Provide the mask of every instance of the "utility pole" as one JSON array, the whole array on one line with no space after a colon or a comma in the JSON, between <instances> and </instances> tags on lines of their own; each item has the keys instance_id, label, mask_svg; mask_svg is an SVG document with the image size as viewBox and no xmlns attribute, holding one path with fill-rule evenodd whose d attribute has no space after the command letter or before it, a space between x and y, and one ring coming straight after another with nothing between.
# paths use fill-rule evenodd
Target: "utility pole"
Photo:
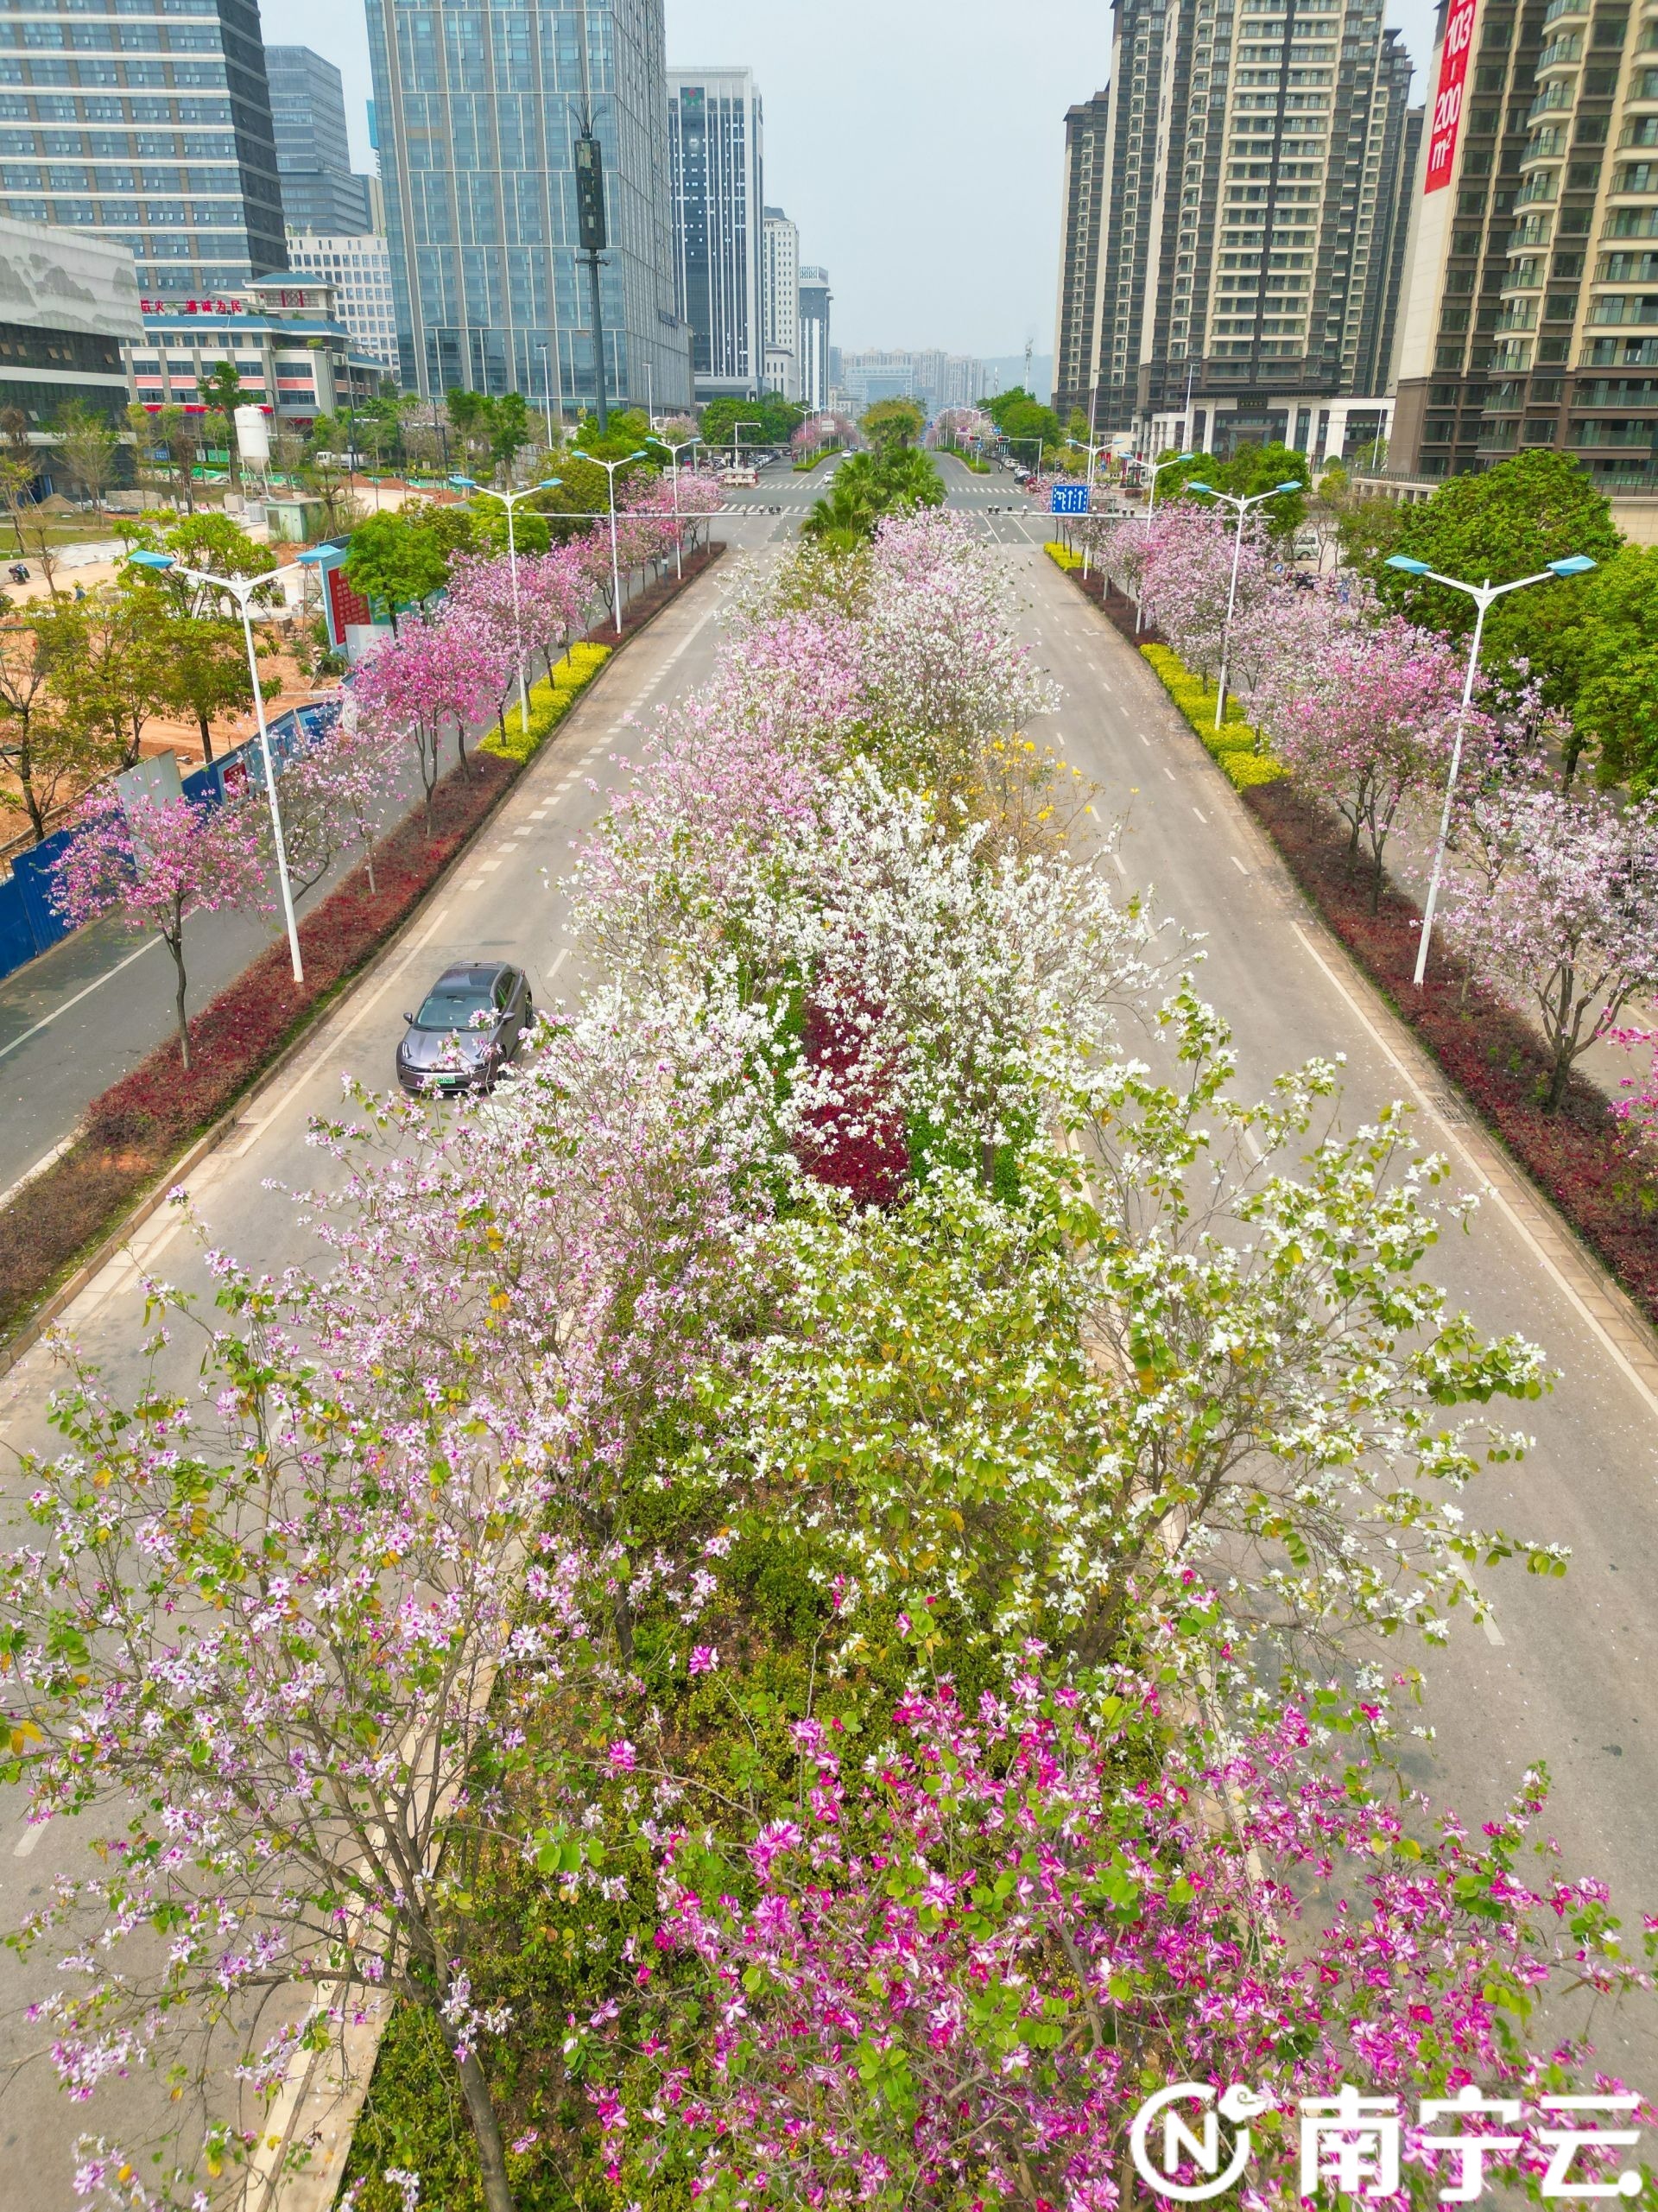
<instances>
[{"instance_id":1,"label":"utility pole","mask_svg":"<svg viewBox=\"0 0 1658 2212\"><path fill-rule=\"evenodd\" d=\"M607 434L608 424L600 270L607 238L602 148L593 126L585 6L576 10L582 93L574 155L579 225L579 257L588 268L596 392L596 418L600 435Z\"/></svg>"}]
</instances>

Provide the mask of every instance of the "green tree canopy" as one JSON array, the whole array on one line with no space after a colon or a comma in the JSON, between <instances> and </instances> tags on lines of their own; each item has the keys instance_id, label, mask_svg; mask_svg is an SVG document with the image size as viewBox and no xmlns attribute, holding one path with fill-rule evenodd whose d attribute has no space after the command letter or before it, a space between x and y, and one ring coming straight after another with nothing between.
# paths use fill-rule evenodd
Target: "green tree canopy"
<instances>
[{"instance_id":1,"label":"green tree canopy","mask_svg":"<svg viewBox=\"0 0 1658 2212\"><path fill-rule=\"evenodd\" d=\"M892 449L884 453L856 453L838 466L828 496L817 501L802 525L802 536L832 547L846 550L869 540L884 514L941 505L945 498L944 482L931 456L915 447Z\"/></svg>"},{"instance_id":2,"label":"green tree canopy","mask_svg":"<svg viewBox=\"0 0 1658 2212\"><path fill-rule=\"evenodd\" d=\"M894 397L876 402L861 416L858 427L874 451L883 453L913 447L920 437L926 420L923 409L914 399Z\"/></svg>"},{"instance_id":3,"label":"green tree canopy","mask_svg":"<svg viewBox=\"0 0 1658 2212\"><path fill-rule=\"evenodd\" d=\"M436 522L436 517L459 516L464 542L471 542L472 523L465 509L433 507L408 513L383 512L369 518L353 531L345 567L352 587L385 605L396 630L399 609L420 605L446 581L452 546L444 540L457 526Z\"/></svg>"},{"instance_id":4,"label":"green tree canopy","mask_svg":"<svg viewBox=\"0 0 1658 2212\"><path fill-rule=\"evenodd\" d=\"M1256 498L1283 482L1294 481L1305 487L1310 484L1310 472L1305 455L1277 440L1263 445L1244 442L1224 460L1203 453L1182 461L1177 459L1178 448L1169 448L1157 457L1161 469L1157 479L1159 503L1181 493L1199 504L1211 504L1189 487L1201 482L1233 497ZM1307 518L1306 491L1266 501L1259 510L1273 536L1285 539L1294 534Z\"/></svg>"},{"instance_id":5,"label":"green tree canopy","mask_svg":"<svg viewBox=\"0 0 1658 2212\"><path fill-rule=\"evenodd\" d=\"M1550 561L1577 554L1608 561L1623 544L1607 500L1566 453L1535 448L1508 459L1483 472L1452 477L1427 500L1404 509L1395 542L1388 548L1424 561L1433 568L1470 583L1511 581L1542 571ZM1572 612L1558 602L1581 586L1564 583L1518 593L1497 603L1488 619L1485 636L1492 658L1526 657L1547 676L1558 677L1550 652L1551 634ZM1465 594L1417 580L1387 567L1383 555L1370 569L1382 601L1454 637L1471 631L1477 610Z\"/></svg>"},{"instance_id":6,"label":"green tree canopy","mask_svg":"<svg viewBox=\"0 0 1658 2212\"><path fill-rule=\"evenodd\" d=\"M804 408L770 392L757 400L715 399L703 410L701 428L704 440L709 446L731 447L737 424L743 425L740 443L744 447L765 444L785 446L805 417Z\"/></svg>"}]
</instances>

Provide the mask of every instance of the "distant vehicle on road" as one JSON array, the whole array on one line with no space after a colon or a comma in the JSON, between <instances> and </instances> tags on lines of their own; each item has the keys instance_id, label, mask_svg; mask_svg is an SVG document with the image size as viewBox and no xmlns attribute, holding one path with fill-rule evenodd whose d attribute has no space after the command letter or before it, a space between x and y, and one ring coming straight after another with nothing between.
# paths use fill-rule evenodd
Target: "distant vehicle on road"
<instances>
[{"instance_id":1,"label":"distant vehicle on road","mask_svg":"<svg viewBox=\"0 0 1658 2212\"><path fill-rule=\"evenodd\" d=\"M402 1089L412 1095L489 1090L516 1055L535 1017L529 984L522 972L506 964L493 962L452 965L440 976L417 1012L405 1016L408 1029L396 1054L397 1079Z\"/></svg>"},{"instance_id":2,"label":"distant vehicle on road","mask_svg":"<svg viewBox=\"0 0 1658 2212\"><path fill-rule=\"evenodd\" d=\"M721 472L720 482L729 487L755 487L758 482L758 472L755 467L748 466L729 466Z\"/></svg>"}]
</instances>

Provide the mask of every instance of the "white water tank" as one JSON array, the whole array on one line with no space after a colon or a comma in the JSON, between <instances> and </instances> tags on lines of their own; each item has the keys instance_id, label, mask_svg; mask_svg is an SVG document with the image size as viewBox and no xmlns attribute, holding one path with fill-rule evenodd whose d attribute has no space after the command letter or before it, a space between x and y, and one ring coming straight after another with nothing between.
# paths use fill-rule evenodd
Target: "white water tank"
<instances>
[{"instance_id":1,"label":"white water tank","mask_svg":"<svg viewBox=\"0 0 1658 2212\"><path fill-rule=\"evenodd\" d=\"M238 449L243 461L263 466L268 465L270 456L269 426L263 409L256 405L242 405L233 411Z\"/></svg>"}]
</instances>

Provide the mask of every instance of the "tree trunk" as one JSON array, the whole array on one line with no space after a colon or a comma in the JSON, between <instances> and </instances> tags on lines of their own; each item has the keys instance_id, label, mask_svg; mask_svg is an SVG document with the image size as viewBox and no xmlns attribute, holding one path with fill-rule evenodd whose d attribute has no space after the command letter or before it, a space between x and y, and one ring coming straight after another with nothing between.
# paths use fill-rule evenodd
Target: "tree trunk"
<instances>
[{"instance_id":1,"label":"tree trunk","mask_svg":"<svg viewBox=\"0 0 1658 2212\"><path fill-rule=\"evenodd\" d=\"M1572 993L1575 980L1574 967L1563 969L1559 999L1558 1025L1555 1031L1554 1058L1541 1110L1549 1115L1557 1112L1562 1104L1572 1067L1571 1036L1567 1024Z\"/></svg>"},{"instance_id":2,"label":"tree trunk","mask_svg":"<svg viewBox=\"0 0 1658 2212\"><path fill-rule=\"evenodd\" d=\"M467 780L471 780L471 771L466 750L466 732L464 719L457 717L457 729L459 756L459 764L463 775Z\"/></svg>"},{"instance_id":3,"label":"tree trunk","mask_svg":"<svg viewBox=\"0 0 1658 2212\"><path fill-rule=\"evenodd\" d=\"M186 1007L187 978L183 955L181 923L177 934L162 933L175 967L175 1016L180 1046L182 1066L187 1072L192 1067L190 1041Z\"/></svg>"},{"instance_id":4,"label":"tree trunk","mask_svg":"<svg viewBox=\"0 0 1658 2212\"><path fill-rule=\"evenodd\" d=\"M460 2082L477 2146L484 2199L489 2212L515 2212L514 2198L506 2171L504 2143L483 2068L474 2052L457 2060Z\"/></svg>"},{"instance_id":5,"label":"tree trunk","mask_svg":"<svg viewBox=\"0 0 1658 2212\"><path fill-rule=\"evenodd\" d=\"M199 714L199 728L204 751L204 764L211 764L214 757L212 750L210 725L207 717Z\"/></svg>"}]
</instances>

